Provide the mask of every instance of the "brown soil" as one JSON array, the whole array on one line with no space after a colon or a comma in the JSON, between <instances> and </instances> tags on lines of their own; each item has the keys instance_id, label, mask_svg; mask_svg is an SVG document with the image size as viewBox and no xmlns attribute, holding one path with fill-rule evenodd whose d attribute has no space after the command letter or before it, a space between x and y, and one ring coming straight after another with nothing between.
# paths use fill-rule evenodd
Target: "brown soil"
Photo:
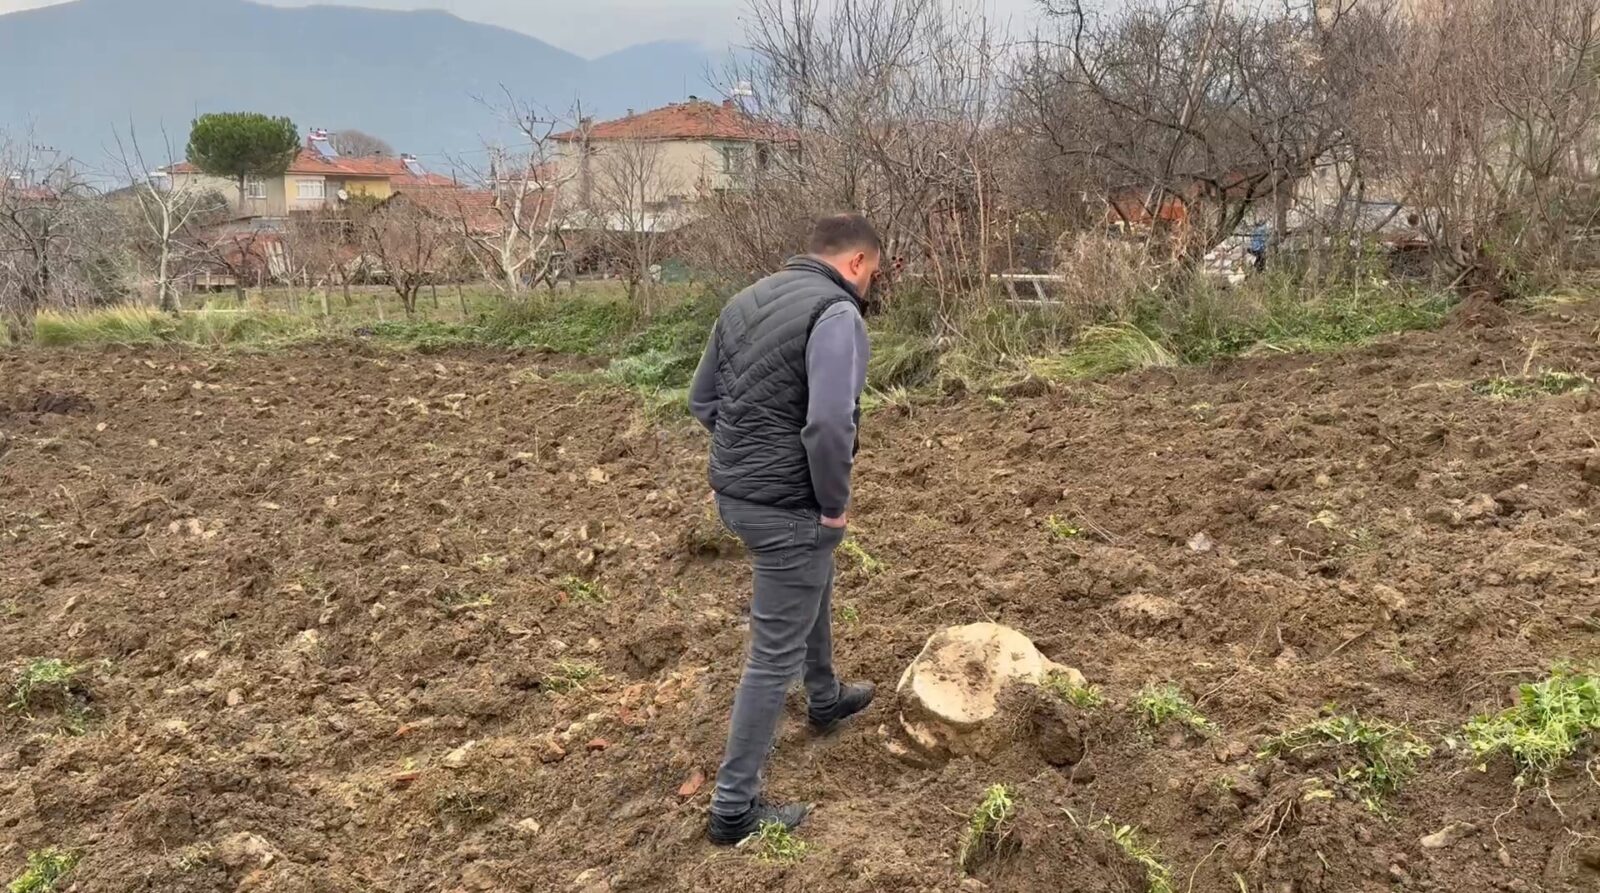
<instances>
[{"instance_id":1,"label":"brown soil","mask_svg":"<svg viewBox=\"0 0 1600 893\"><path fill-rule=\"evenodd\" d=\"M1478 772L1442 739L1556 660L1600 654L1600 395L1495 402L1464 385L1526 364L1600 372L1599 308L1587 306L1489 328L1416 336L1336 356L1270 357L989 402L975 398L868 417L859 469L856 537L887 569L844 572L836 600L860 613L837 627L841 669L891 686L934 629L990 618L1013 625L1105 689L1111 703L1090 714L1035 703L1018 713L1017 743L991 762L917 768L894 760L878 740L892 697L834 737L813 738L794 703L769 774L774 794L818 801L801 863L777 866L702 842L704 808L738 674L747 570L707 516L701 435L647 425L630 399L541 379L531 358L391 356L338 347L265 355L122 350L0 354L0 663L59 656L80 663L81 736L50 707L0 716L0 880L19 872L27 851L57 844L83 852L72 891L720 891L1141 890L1142 874L1097 828L1103 818L1137 826L1172 864L1175 891L1594 890L1600 885L1600 789L1576 758L1548 789L1517 794L1507 762ZM1328 703L1410 726L1439 748L1381 815L1346 796L1320 797L1334 764L1257 757L1266 737L1312 718ZM965 881L954 860L967 812L996 781L1019 787L1018 842ZM1126 704L1143 684L1176 680L1222 728L1213 739L1143 731ZM1478 829L1442 850L1418 841L1454 822ZM1062 543L1042 529L1054 514L1088 532ZM581 662L602 673L568 690L557 677ZM605 603L586 599L572 576L602 585Z\"/></svg>"}]
</instances>

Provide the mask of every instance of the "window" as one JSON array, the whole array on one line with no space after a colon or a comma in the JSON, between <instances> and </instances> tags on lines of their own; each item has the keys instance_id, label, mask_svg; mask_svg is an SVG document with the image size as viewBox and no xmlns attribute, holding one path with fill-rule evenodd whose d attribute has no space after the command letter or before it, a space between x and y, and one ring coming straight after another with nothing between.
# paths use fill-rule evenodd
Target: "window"
<instances>
[{"instance_id":1,"label":"window","mask_svg":"<svg viewBox=\"0 0 1600 893\"><path fill-rule=\"evenodd\" d=\"M246 195L248 199L265 199L267 194L266 191L266 183L264 179L260 177L250 176L245 179Z\"/></svg>"},{"instance_id":2,"label":"window","mask_svg":"<svg viewBox=\"0 0 1600 893\"><path fill-rule=\"evenodd\" d=\"M320 179L313 180L309 179L303 179L296 182L297 190L297 198L304 200L322 200L326 198L325 187L325 181Z\"/></svg>"},{"instance_id":3,"label":"window","mask_svg":"<svg viewBox=\"0 0 1600 893\"><path fill-rule=\"evenodd\" d=\"M747 168L748 147L740 145L721 147L724 174L741 174L746 172Z\"/></svg>"}]
</instances>

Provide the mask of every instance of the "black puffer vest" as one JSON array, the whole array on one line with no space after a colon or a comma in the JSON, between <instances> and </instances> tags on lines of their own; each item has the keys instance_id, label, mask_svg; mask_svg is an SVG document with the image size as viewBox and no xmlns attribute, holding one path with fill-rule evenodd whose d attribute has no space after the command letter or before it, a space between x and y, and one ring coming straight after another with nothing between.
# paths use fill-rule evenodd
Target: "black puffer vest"
<instances>
[{"instance_id":1,"label":"black puffer vest","mask_svg":"<svg viewBox=\"0 0 1600 893\"><path fill-rule=\"evenodd\" d=\"M761 280L734 297L722 311L716 328L720 401L711 450L710 475L713 488L720 494L754 503L783 508L818 508L801 435L807 421L809 394L806 365L807 348L813 327L829 307L846 300L860 303L851 286L831 267L811 257L793 257L781 271Z\"/></svg>"}]
</instances>

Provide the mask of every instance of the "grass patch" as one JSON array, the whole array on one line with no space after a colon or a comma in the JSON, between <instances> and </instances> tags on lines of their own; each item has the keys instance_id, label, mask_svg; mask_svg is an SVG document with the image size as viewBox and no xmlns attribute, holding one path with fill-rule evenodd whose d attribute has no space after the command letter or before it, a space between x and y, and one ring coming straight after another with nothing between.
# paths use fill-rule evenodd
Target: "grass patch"
<instances>
[{"instance_id":1,"label":"grass patch","mask_svg":"<svg viewBox=\"0 0 1600 893\"><path fill-rule=\"evenodd\" d=\"M842 623L854 624L860 622L860 612L857 606L853 604L847 603L840 606L838 613L839 619Z\"/></svg>"},{"instance_id":2,"label":"grass patch","mask_svg":"<svg viewBox=\"0 0 1600 893\"><path fill-rule=\"evenodd\" d=\"M803 859L809 847L807 843L799 839L790 828L778 821L767 821L760 824L758 831L742 842L740 846L749 846L759 861L781 864L793 864Z\"/></svg>"},{"instance_id":3,"label":"grass patch","mask_svg":"<svg viewBox=\"0 0 1600 893\"><path fill-rule=\"evenodd\" d=\"M1138 829L1131 825L1119 825L1107 817L1101 820L1100 827L1123 852L1129 858L1138 864L1146 875L1146 893L1174 893L1172 871L1153 843L1144 840Z\"/></svg>"},{"instance_id":4,"label":"grass patch","mask_svg":"<svg viewBox=\"0 0 1600 893\"><path fill-rule=\"evenodd\" d=\"M1200 281L1158 303L1142 307L1139 316L1143 329L1162 332L1184 363L1203 363L1260 350L1284 352L1312 352L1334 350L1364 343L1385 335L1439 327L1454 303L1446 294L1414 291L1398 285L1355 282L1329 287L1319 284L1308 286L1291 272L1250 279L1241 288L1225 289Z\"/></svg>"},{"instance_id":5,"label":"grass patch","mask_svg":"<svg viewBox=\"0 0 1600 893\"><path fill-rule=\"evenodd\" d=\"M1595 380L1584 374L1546 369L1535 376L1512 377L1500 376L1481 380L1473 383L1470 388L1476 394L1496 399L1523 399L1585 392L1593 388Z\"/></svg>"},{"instance_id":6,"label":"grass patch","mask_svg":"<svg viewBox=\"0 0 1600 893\"><path fill-rule=\"evenodd\" d=\"M35 341L39 346L53 347L114 344L127 345L172 343L214 347L285 343L317 335L322 332L316 318L264 311L199 310L165 315L145 306L121 305L85 311L42 311L35 319Z\"/></svg>"},{"instance_id":7,"label":"grass patch","mask_svg":"<svg viewBox=\"0 0 1600 893\"><path fill-rule=\"evenodd\" d=\"M1476 758L1482 763L1498 753L1509 753L1518 768L1518 785L1545 780L1600 729L1600 676L1558 667L1545 680L1519 685L1517 704L1497 714L1477 717L1465 726L1466 739Z\"/></svg>"},{"instance_id":8,"label":"grass patch","mask_svg":"<svg viewBox=\"0 0 1600 893\"><path fill-rule=\"evenodd\" d=\"M585 689L585 684L601 677L600 668L590 664L563 659L557 663L553 671L541 679L541 686L544 690L562 693L567 693Z\"/></svg>"},{"instance_id":9,"label":"grass patch","mask_svg":"<svg viewBox=\"0 0 1600 893\"><path fill-rule=\"evenodd\" d=\"M1337 780L1350 787L1369 809L1379 812L1383 800L1396 793L1415 772L1417 760L1431 755L1432 749L1406 729L1389 723L1366 720L1352 714L1329 717L1289 731L1268 742L1261 756L1274 756L1314 749L1334 750L1342 754Z\"/></svg>"},{"instance_id":10,"label":"grass patch","mask_svg":"<svg viewBox=\"0 0 1600 893\"><path fill-rule=\"evenodd\" d=\"M56 848L48 848L44 850L28 853L25 871L7 885L7 893L51 893L57 889L57 883L76 866L80 858L78 854Z\"/></svg>"},{"instance_id":11,"label":"grass patch","mask_svg":"<svg viewBox=\"0 0 1600 893\"><path fill-rule=\"evenodd\" d=\"M880 560L871 554L854 538L850 538L841 544L840 550L848 560L854 564L860 571L869 576L879 573L886 569L886 565Z\"/></svg>"},{"instance_id":12,"label":"grass patch","mask_svg":"<svg viewBox=\"0 0 1600 893\"><path fill-rule=\"evenodd\" d=\"M1065 673L1057 671L1047 674L1041 685L1048 692L1080 709L1086 710L1098 708L1104 704L1105 699L1099 687L1092 685L1079 685Z\"/></svg>"},{"instance_id":13,"label":"grass patch","mask_svg":"<svg viewBox=\"0 0 1600 893\"><path fill-rule=\"evenodd\" d=\"M1107 326L1091 326L1083 329L1070 349L1058 355L1034 359L1029 366L1033 373L1046 380L1079 380L1126 372L1177 365L1177 356L1131 322Z\"/></svg>"},{"instance_id":14,"label":"grass patch","mask_svg":"<svg viewBox=\"0 0 1600 893\"><path fill-rule=\"evenodd\" d=\"M612 352L637 322L633 309L621 302L586 300L541 300L504 306L473 328L477 342L495 346L540 349L571 355L592 356Z\"/></svg>"},{"instance_id":15,"label":"grass patch","mask_svg":"<svg viewBox=\"0 0 1600 893\"><path fill-rule=\"evenodd\" d=\"M963 837L958 857L958 861L963 870L969 873L986 860L1000 851L1008 839L1017 813L1017 801L1014 789L1004 784L994 784L987 789L969 818Z\"/></svg>"},{"instance_id":16,"label":"grass patch","mask_svg":"<svg viewBox=\"0 0 1600 893\"><path fill-rule=\"evenodd\" d=\"M1082 536L1083 530L1064 519L1058 516L1052 515L1045 519L1044 525L1053 540L1071 540Z\"/></svg>"},{"instance_id":17,"label":"grass patch","mask_svg":"<svg viewBox=\"0 0 1600 893\"><path fill-rule=\"evenodd\" d=\"M70 700L75 678L81 673L83 668L55 658L36 658L25 663L16 673L13 680L11 698L7 706L11 711L27 712L45 698Z\"/></svg>"},{"instance_id":18,"label":"grass patch","mask_svg":"<svg viewBox=\"0 0 1600 893\"><path fill-rule=\"evenodd\" d=\"M603 605L609 602L609 595L603 584L596 581L589 581L573 575L569 575L561 579L559 586L563 595L567 600L577 604L598 605Z\"/></svg>"},{"instance_id":19,"label":"grass patch","mask_svg":"<svg viewBox=\"0 0 1600 893\"><path fill-rule=\"evenodd\" d=\"M1217 730L1215 724L1201 714L1195 706L1175 683L1166 683L1146 686L1135 694L1134 707L1136 712L1147 727L1155 730L1169 722L1177 722L1190 731L1203 736L1209 736Z\"/></svg>"},{"instance_id":20,"label":"grass patch","mask_svg":"<svg viewBox=\"0 0 1600 893\"><path fill-rule=\"evenodd\" d=\"M889 329L875 333L868 368L868 382L872 390L887 392L917 389L933 383L939 372L939 349L931 338Z\"/></svg>"}]
</instances>

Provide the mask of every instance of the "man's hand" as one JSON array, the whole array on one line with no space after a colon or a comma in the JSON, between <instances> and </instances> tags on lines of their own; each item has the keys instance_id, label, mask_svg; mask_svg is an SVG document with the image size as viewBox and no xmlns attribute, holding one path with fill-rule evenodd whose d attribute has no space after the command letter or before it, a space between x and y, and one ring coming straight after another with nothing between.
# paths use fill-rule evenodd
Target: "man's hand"
<instances>
[{"instance_id":1,"label":"man's hand","mask_svg":"<svg viewBox=\"0 0 1600 893\"><path fill-rule=\"evenodd\" d=\"M848 515L845 513L836 518L832 518L824 516L820 518L820 522L822 526L833 529L845 529L848 524Z\"/></svg>"}]
</instances>

